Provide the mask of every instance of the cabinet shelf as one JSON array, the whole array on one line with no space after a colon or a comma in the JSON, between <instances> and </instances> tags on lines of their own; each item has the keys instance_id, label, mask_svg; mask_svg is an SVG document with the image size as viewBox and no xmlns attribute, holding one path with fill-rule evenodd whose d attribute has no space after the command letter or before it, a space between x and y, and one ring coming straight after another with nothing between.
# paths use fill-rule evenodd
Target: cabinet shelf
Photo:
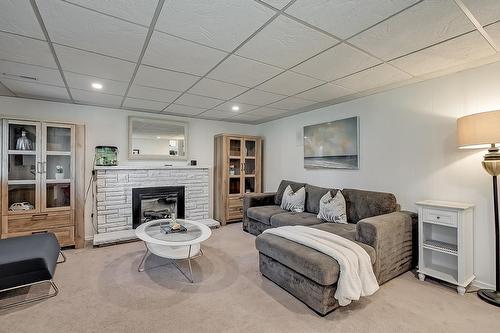
<instances>
[{"instance_id":1,"label":"cabinet shelf","mask_svg":"<svg viewBox=\"0 0 500 333\"><path fill-rule=\"evenodd\" d=\"M66 183L70 183L71 181L71 179L47 179L46 182L48 184L55 184Z\"/></svg>"},{"instance_id":2,"label":"cabinet shelf","mask_svg":"<svg viewBox=\"0 0 500 333\"><path fill-rule=\"evenodd\" d=\"M71 152L63 151L47 151L46 153L47 155L56 156L71 156L72 153Z\"/></svg>"},{"instance_id":3,"label":"cabinet shelf","mask_svg":"<svg viewBox=\"0 0 500 333\"><path fill-rule=\"evenodd\" d=\"M37 184L38 181L36 180L8 180L8 185L33 185Z\"/></svg>"},{"instance_id":4,"label":"cabinet shelf","mask_svg":"<svg viewBox=\"0 0 500 333\"><path fill-rule=\"evenodd\" d=\"M458 254L458 248L456 244L453 244L441 241L435 240L425 240L423 243L423 248L444 253L453 255L457 256Z\"/></svg>"},{"instance_id":5,"label":"cabinet shelf","mask_svg":"<svg viewBox=\"0 0 500 333\"><path fill-rule=\"evenodd\" d=\"M8 150L8 154L11 155L36 155L36 151L30 150Z\"/></svg>"}]
</instances>

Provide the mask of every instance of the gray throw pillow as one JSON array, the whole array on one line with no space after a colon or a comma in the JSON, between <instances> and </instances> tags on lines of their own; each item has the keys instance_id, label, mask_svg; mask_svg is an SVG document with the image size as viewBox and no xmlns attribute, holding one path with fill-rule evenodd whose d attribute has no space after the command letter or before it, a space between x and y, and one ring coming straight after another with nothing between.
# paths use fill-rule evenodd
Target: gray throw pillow
<instances>
[{"instance_id":1,"label":"gray throw pillow","mask_svg":"<svg viewBox=\"0 0 500 333\"><path fill-rule=\"evenodd\" d=\"M284 191L281 204L281 208L286 210L300 212L304 212L305 198L305 189L306 188L302 187L295 192L292 189L289 184Z\"/></svg>"},{"instance_id":2,"label":"gray throw pillow","mask_svg":"<svg viewBox=\"0 0 500 333\"><path fill-rule=\"evenodd\" d=\"M339 189L333 198L329 190L320 200L319 207L319 212L316 218L323 220L327 222L332 222L336 223L347 224L346 206L346 202L342 193Z\"/></svg>"}]
</instances>

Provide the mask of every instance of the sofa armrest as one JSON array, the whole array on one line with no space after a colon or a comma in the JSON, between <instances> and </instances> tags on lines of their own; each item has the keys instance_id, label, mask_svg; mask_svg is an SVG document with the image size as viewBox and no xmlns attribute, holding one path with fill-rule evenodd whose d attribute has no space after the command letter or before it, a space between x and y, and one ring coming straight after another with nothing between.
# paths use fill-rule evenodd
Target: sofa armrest
<instances>
[{"instance_id":1,"label":"sofa armrest","mask_svg":"<svg viewBox=\"0 0 500 333\"><path fill-rule=\"evenodd\" d=\"M245 194L243 198L243 230L247 231L247 227L249 220L247 214L248 208L253 207L270 205L274 205L276 192L270 192L268 193L257 193Z\"/></svg>"},{"instance_id":2,"label":"sofa armrest","mask_svg":"<svg viewBox=\"0 0 500 333\"><path fill-rule=\"evenodd\" d=\"M380 284L384 283L397 276L413 268L418 257L417 242L417 214L410 212L401 211L372 217L363 219L357 223L356 234L356 241L369 245L374 248L377 254L374 270L376 276Z\"/></svg>"}]
</instances>

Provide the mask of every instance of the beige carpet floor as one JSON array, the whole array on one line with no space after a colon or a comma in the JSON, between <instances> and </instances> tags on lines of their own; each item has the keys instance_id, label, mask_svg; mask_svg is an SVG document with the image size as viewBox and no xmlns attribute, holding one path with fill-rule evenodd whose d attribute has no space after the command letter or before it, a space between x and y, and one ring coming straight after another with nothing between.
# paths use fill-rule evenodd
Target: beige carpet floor
<instances>
[{"instance_id":1,"label":"beige carpet floor","mask_svg":"<svg viewBox=\"0 0 500 333\"><path fill-rule=\"evenodd\" d=\"M432 281L420 282L411 271L387 283L374 295L340 309L322 318L317 315L305 305L261 275L258 270L258 257L254 245L254 237L241 231L239 222L216 230L203 247L205 255L193 264L195 283L190 285L173 265L155 267L165 262L152 256L146 262L147 272L139 273L137 268L144 251L144 245L139 242L104 247L65 251L69 261L58 266L55 278L61 293L56 297L24 307L0 311L0 332L71 332L281 332L496 332L500 332L500 309L481 302L473 292L461 297L452 289Z\"/></svg>"}]
</instances>

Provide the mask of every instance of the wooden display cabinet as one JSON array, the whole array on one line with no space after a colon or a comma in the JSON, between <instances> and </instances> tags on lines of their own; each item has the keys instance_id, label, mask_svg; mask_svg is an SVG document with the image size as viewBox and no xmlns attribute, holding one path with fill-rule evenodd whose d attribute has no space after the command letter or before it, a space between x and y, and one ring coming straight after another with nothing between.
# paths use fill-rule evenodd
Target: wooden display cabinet
<instances>
[{"instance_id":1,"label":"wooden display cabinet","mask_svg":"<svg viewBox=\"0 0 500 333\"><path fill-rule=\"evenodd\" d=\"M243 216L243 195L246 193L261 193L262 172L261 168L262 140L260 137L239 135L223 134L215 135L214 172L214 218L223 224L231 222L241 221Z\"/></svg>"}]
</instances>

